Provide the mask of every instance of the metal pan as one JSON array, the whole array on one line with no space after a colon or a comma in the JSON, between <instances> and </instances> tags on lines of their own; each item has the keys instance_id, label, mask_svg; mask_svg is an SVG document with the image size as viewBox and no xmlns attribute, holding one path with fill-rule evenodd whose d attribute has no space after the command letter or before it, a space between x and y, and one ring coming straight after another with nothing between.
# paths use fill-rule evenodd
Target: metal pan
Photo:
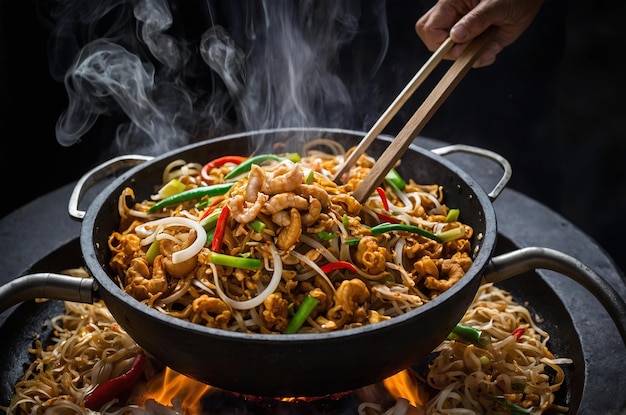
<instances>
[{"instance_id":1,"label":"metal pan","mask_svg":"<svg viewBox=\"0 0 626 415\"><path fill-rule=\"evenodd\" d=\"M205 161L225 154L250 154L261 149L268 151L276 142L288 142L295 147L313 138L323 137L336 139L347 148L358 143L364 134L345 130L285 129L237 134L190 145L152 159L140 158L141 164L132 168L115 180L97 197L84 215L81 229L80 244L85 263L93 278L79 280L52 274L34 274L20 278L0 288L0 311L27 298L43 297L88 302L101 297L118 322L139 345L174 370L216 387L241 393L265 396L319 396L351 390L380 381L421 360L446 337L468 308L482 279L496 281L520 274L537 267L559 271L581 283L600 300L615 322L622 338L626 339L626 305L616 292L592 270L565 254L544 248L526 248L493 257L497 235L496 218L492 203L510 174L507 161L495 157L505 168L503 179L489 195L469 176L442 155L453 151L473 151L465 146L446 148L430 151L413 145L408 149L399 168L400 173L417 181L441 184L446 191L445 202L462 210L464 222L474 228L475 257L473 265L462 279L449 290L431 302L404 315L376 324L348 330L317 334L272 335L238 333L204 327L171 317L146 307L120 289L111 277L115 274L109 269L108 235L118 228L117 199L123 188L132 185L139 200L154 192L153 185L171 160ZM378 138L368 152L375 156L383 152L392 138ZM78 219L83 216L78 210L72 209ZM92 181L88 177L79 184ZM75 196L83 191L77 188Z\"/></svg>"}]
</instances>

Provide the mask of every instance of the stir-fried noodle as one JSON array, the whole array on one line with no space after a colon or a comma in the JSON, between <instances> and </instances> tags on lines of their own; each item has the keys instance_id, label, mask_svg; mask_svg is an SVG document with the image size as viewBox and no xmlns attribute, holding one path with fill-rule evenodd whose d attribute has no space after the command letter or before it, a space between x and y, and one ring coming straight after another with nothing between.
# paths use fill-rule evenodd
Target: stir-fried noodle
<instances>
[{"instance_id":1,"label":"stir-fried noodle","mask_svg":"<svg viewBox=\"0 0 626 415\"><path fill-rule=\"evenodd\" d=\"M438 355L430 365L426 378L416 380L431 394L426 404L417 408L410 406L404 397L398 397L395 407L384 408L377 402L363 402L358 409L360 415L404 414L487 414L528 413L538 415L549 410L566 412L566 408L554 405L554 394L563 385L564 373L560 365L571 363L569 359L555 358L547 346L549 335L536 325L528 309L512 300L508 292L487 283L480 290L461 322L488 334L489 342L481 347L458 338L444 341L435 351ZM15 394L8 408L3 408L7 415L58 413L69 414L97 414L85 406L85 401L99 385L127 370L131 361L143 352L115 322L102 302L91 305L65 302L66 312L51 319L56 334L54 344L44 347L38 340L30 351L36 358L15 386ZM185 413L181 408L167 407L152 401L143 403L136 398L141 396L142 383L153 375L155 365L148 365L143 376L134 384L128 401L123 402L113 399L99 407L100 413L112 414L161 415L179 415Z\"/></svg>"},{"instance_id":2,"label":"stir-fried noodle","mask_svg":"<svg viewBox=\"0 0 626 415\"><path fill-rule=\"evenodd\" d=\"M110 235L111 265L123 290L148 306L172 316L203 325L235 331L261 333L323 332L371 324L408 312L440 295L462 278L472 264L470 241L475 231L461 220L463 213L443 201L443 190L439 184L417 184L410 178L390 177L362 204L350 196L375 162L364 155L339 186L331 180L346 154L332 141L320 140L331 152L307 151L296 160L292 155L267 155L255 157L228 156L202 164L178 160L167 166L152 198L128 204L135 197L133 189L127 187L119 197L120 229ZM537 326L526 308L514 302L508 292L485 283L460 323L483 334L483 343L475 344L457 336L442 343L423 383L433 393L423 408L410 408L402 396L395 407L386 409L367 401L358 409L361 414L395 413L461 414L540 413L554 408L554 392L560 388L565 375L559 365L570 361L555 358L547 347L548 335ZM163 407L153 401L92 402L99 386L128 372L130 366L145 354L116 323L102 302L88 305L65 302L67 312L51 320L56 337L54 344L45 347L37 340L31 350L36 358L17 385L6 414L90 414L95 407L106 414L182 413L180 408ZM141 379L149 378L155 367L149 363Z\"/></svg>"},{"instance_id":3,"label":"stir-fried noodle","mask_svg":"<svg viewBox=\"0 0 626 415\"><path fill-rule=\"evenodd\" d=\"M133 297L166 314L207 326L242 332L275 333L291 332L288 326L294 312L299 309L307 297L313 297L315 306L296 329L300 333L330 331L375 323L409 311L435 298L462 278L472 264L470 240L474 230L459 220L455 207L446 205L440 184L416 184L411 178L391 177L362 204L351 195L376 161L364 154L340 186L332 181L333 174L344 160L345 152L333 141L320 139L332 152L309 151L305 154L265 155L255 157L225 156L204 165L178 160L167 167L157 193L142 201L130 202L135 197L133 189L127 187L118 199L122 226L110 236L111 266L118 276L120 286ZM189 199L182 196L197 191L204 192ZM167 202L169 194L178 201Z\"/></svg>"}]
</instances>

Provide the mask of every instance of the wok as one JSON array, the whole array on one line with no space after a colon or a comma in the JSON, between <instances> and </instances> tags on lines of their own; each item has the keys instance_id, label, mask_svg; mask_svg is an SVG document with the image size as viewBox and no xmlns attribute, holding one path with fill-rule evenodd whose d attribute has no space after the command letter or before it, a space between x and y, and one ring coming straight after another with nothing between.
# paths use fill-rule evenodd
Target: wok
<instances>
[{"instance_id":1,"label":"wok","mask_svg":"<svg viewBox=\"0 0 626 415\"><path fill-rule=\"evenodd\" d=\"M70 201L70 215L82 220L80 244L86 266L93 278L78 278L49 273L30 274L16 279L0 288L0 312L22 301L37 298L46 298L90 303L99 298L103 300L117 321L142 348L175 371L210 385L234 392L262 396L283 397L292 396L315 397L347 391L378 382L422 360L444 339L467 310L483 279L495 282L539 268L551 269L569 276L589 290L602 304L615 323L622 338L626 344L626 304L612 287L592 270L575 259L557 251L539 247L524 248L493 257L497 236L496 216L492 203L506 184L511 171L506 160L493 153L467 146L451 146L430 151L413 145L408 148L397 171L422 183L437 183L443 186L446 204L460 208L463 222L474 228L474 263L463 278L438 298L406 314L372 325L340 331L316 334L248 334L209 328L167 316L142 304L127 294L114 282L109 265L108 237L118 226L117 200L123 188L132 186L139 201L152 194L164 167L174 159L202 162L227 154L244 155L272 150L272 145L279 142L289 143L290 148L281 151L298 151L301 145L313 138L326 137L341 142L346 148L358 144L364 133L344 130L312 129L279 129L235 134L189 145L154 158L138 156L120 157L98 167L79 180ZM503 166L505 174L489 195L465 172L443 156L455 151L466 151L492 158ZM128 167L138 163L111 182L94 200L86 212L78 210L78 203L87 186L122 166ZM382 153L392 138L378 137L367 152L374 156Z\"/></svg>"}]
</instances>

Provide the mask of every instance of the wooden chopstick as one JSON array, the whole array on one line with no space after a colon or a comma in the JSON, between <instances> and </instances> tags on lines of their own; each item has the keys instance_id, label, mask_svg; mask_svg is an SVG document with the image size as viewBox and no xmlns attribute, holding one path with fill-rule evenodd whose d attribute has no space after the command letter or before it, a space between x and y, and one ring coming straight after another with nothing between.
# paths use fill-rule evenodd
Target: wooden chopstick
<instances>
[{"instance_id":1,"label":"wooden chopstick","mask_svg":"<svg viewBox=\"0 0 626 415\"><path fill-rule=\"evenodd\" d=\"M454 62L439 82L376 162L366 177L354 191L353 195L361 204L365 201L402 156L412 142L464 76L469 70L486 44L493 34L493 28L490 28L472 41ZM445 54L443 50L452 46L452 42L449 38L440 47L409 84L416 82L416 86L408 85L389 108L378 121L359 144L335 177L336 182L355 163L359 156L363 154L376 137L393 116L406 101L408 97L403 96L405 92L410 96L423 80L441 61ZM377 124L383 123L382 128ZM380 131L372 133L376 129ZM417 82L418 74L420 78ZM357 156L356 151L360 152Z\"/></svg>"},{"instance_id":2,"label":"wooden chopstick","mask_svg":"<svg viewBox=\"0 0 626 415\"><path fill-rule=\"evenodd\" d=\"M385 111L359 143L359 144L349 156L337 172L333 180L338 183L343 175L355 164L358 159L367 149L375 139L389 123L406 102L423 82L439 64L443 59L446 54L452 47L455 44L449 36L431 56Z\"/></svg>"}]
</instances>

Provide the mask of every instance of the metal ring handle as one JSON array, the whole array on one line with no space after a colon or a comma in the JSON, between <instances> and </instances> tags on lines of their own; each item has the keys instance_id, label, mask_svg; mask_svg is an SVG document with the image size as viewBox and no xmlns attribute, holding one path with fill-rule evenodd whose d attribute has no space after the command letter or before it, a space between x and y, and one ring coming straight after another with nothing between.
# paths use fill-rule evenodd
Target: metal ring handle
<instances>
[{"instance_id":1,"label":"metal ring handle","mask_svg":"<svg viewBox=\"0 0 626 415\"><path fill-rule=\"evenodd\" d=\"M68 203L68 211L71 217L77 220L82 220L85 215L85 211L79 210L78 206L82 197L89 188L102 179L122 169L136 166L144 162L152 159L154 157L139 155L123 155L111 159L97 166L86 173L79 179L73 190Z\"/></svg>"},{"instance_id":2,"label":"metal ring handle","mask_svg":"<svg viewBox=\"0 0 626 415\"><path fill-rule=\"evenodd\" d=\"M496 199L506 186L512 175L512 168L508 160L499 154L487 149L482 148L469 145L459 144L455 144L433 149L431 151L439 155L443 156L454 153L465 153L479 156L487 158L499 164L503 169L503 175L492 191L488 193L488 197L493 201Z\"/></svg>"}]
</instances>

